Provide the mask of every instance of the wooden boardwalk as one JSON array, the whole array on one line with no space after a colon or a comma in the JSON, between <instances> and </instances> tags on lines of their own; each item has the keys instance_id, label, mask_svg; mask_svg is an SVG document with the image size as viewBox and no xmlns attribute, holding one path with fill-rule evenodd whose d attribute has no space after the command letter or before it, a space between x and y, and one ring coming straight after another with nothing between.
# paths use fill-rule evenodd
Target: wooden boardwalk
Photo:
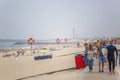
<instances>
[{"instance_id":1,"label":"wooden boardwalk","mask_svg":"<svg viewBox=\"0 0 120 80\"><path fill-rule=\"evenodd\" d=\"M95 59L94 61L94 65L93 70L94 71L90 72L89 71L88 65L84 70L83 72L80 76L80 79L78 80L120 80L120 74L119 76L120 73L120 69L119 71L120 67L119 69L117 66L115 74L110 74L112 75L109 74L108 65L109 64L105 63L104 73L99 73L99 69L98 66L99 68L98 64L98 60Z\"/></svg>"}]
</instances>

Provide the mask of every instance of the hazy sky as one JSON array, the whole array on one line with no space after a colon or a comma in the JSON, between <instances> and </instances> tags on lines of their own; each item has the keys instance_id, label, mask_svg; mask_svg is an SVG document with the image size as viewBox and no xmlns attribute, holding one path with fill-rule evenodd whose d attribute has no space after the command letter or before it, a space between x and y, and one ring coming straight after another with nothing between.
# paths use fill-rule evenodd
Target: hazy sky
<instances>
[{"instance_id":1,"label":"hazy sky","mask_svg":"<svg viewBox=\"0 0 120 80\"><path fill-rule=\"evenodd\" d=\"M73 37L73 28L74 28L76 33L76 37L89 37L105 35L105 36L109 35L120 35L120 0L0 0L0 39L10 39L8 38L15 39L24 39L28 38L31 34L35 39L54 39L58 37L61 38L66 38L64 37L71 38Z\"/></svg>"}]
</instances>

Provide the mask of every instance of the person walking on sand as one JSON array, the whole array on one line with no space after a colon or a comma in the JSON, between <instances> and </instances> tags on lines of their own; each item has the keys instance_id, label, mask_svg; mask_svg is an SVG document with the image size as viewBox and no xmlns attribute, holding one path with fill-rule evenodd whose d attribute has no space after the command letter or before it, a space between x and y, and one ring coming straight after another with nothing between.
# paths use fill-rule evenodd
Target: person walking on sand
<instances>
[{"instance_id":1,"label":"person walking on sand","mask_svg":"<svg viewBox=\"0 0 120 80\"><path fill-rule=\"evenodd\" d=\"M118 57L118 52L116 47L114 46L113 45L113 41L110 41L110 45L108 46L107 47L108 52L107 59L108 57L109 70L110 74L114 73L113 74L115 73L115 57L117 61ZM114 53L114 52L116 52L116 57ZM112 65L112 70L111 68Z\"/></svg>"},{"instance_id":2,"label":"person walking on sand","mask_svg":"<svg viewBox=\"0 0 120 80\"><path fill-rule=\"evenodd\" d=\"M102 49L104 49L103 44L101 42L97 49L96 59L97 58L99 62L99 73L102 72L104 72L104 67L105 57L103 52ZM101 66L102 66L102 67L101 68Z\"/></svg>"},{"instance_id":3,"label":"person walking on sand","mask_svg":"<svg viewBox=\"0 0 120 80\"><path fill-rule=\"evenodd\" d=\"M93 49L91 45L89 45L89 49L88 54L87 56L88 60L89 72L92 72L93 68L94 57L93 59L94 55Z\"/></svg>"},{"instance_id":4,"label":"person walking on sand","mask_svg":"<svg viewBox=\"0 0 120 80\"><path fill-rule=\"evenodd\" d=\"M87 57L89 48L88 43L85 43L84 45L85 47L84 56L84 60L86 67L88 65L88 61Z\"/></svg>"}]
</instances>

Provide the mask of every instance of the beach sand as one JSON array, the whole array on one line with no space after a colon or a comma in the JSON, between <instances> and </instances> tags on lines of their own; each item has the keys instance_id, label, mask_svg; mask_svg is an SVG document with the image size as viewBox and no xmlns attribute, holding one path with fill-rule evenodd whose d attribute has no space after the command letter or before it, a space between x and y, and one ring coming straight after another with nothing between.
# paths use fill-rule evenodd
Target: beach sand
<instances>
[{"instance_id":1,"label":"beach sand","mask_svg":"<svg viewBox=\"0 0 120 80\"><path fill-rule=\"evenodd\" d=\"M38 55L40 54L31 55L30 51L27 51L25 55L23 56L19 56L16 60L14 56L8 57L0 57L0 80L31 80L79 80L81 74L84 69L75 70L75 57L76 53L82 53L83 55L84 48L82 45L81 47L77 47L63 48L58 49L60 50L53 51L49 51L48 53L53 55L52 59L36 60L34 60L34 56ZM118 73L120 73L120 69L118 66L116 69ZM120 46L116 46L119 48L120 48ZM12 53L11 51L10 53Z\"/></svg>"},{"instance_id":2,"label":"beach sand","mask_svg":"<svg viewBox=\"0 0 120 80\"><path fill-rule=\"evenodd\" d=\"M19 56L16 60L14 56L8 57L0 57L0 80L12 80L21 79L23 78L27 80L56 80L57 77L57 80L65 80L67 79L72 80L76 80L80 74L81 72L81 70L78 70L74 69L75 67L75 53L82 53L81 51L85 50L84 49L83 47L78 47L80 48L74 47L72 48L63 48L59 50L55 51L50 51L50 54L54 55L53 56L53 58L51 59L38 60L34 60L34 55L29 55ZM63 71L59 72L59 70L70 69L68 68L73 68L73 69ZM53 71L58 71L58 72L51 74L46 74L44 73L55 72ZM29 51L26 53L29 54ZM44 74L45 75L40 75L40 74ZM36 77L30 77L33 76L34 76ZM39 75L37 76L34 75Z\"/></svg>"},{"instance_id":3,"label":"beach sand","mask_svg":"<svg viewBox=\"0 0 120 80\"><path fill-rule=\"evenodd\" d=\"M79 80L80 78L81 72L82 74L83 69L78 69L80 70L72 70L59 72L51 74L47 74L45 75L32 77L24 79L22 80Z\"/></svg>"}]
</instances>

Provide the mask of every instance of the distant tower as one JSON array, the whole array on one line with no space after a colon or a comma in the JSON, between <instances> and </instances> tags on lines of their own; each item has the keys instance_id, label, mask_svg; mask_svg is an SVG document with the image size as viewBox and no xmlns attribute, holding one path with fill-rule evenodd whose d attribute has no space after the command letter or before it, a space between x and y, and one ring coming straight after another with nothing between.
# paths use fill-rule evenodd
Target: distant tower
<instances>
[{"instance_id":1,"label":"distant tower","mask_svg":"<svg viewBox=\"0 0 120 80\"><path fill-rule=\"evenodd\" d=\"M75 28L73 28L73 40L75 37Z\"/></svg>"}]
</instances>

